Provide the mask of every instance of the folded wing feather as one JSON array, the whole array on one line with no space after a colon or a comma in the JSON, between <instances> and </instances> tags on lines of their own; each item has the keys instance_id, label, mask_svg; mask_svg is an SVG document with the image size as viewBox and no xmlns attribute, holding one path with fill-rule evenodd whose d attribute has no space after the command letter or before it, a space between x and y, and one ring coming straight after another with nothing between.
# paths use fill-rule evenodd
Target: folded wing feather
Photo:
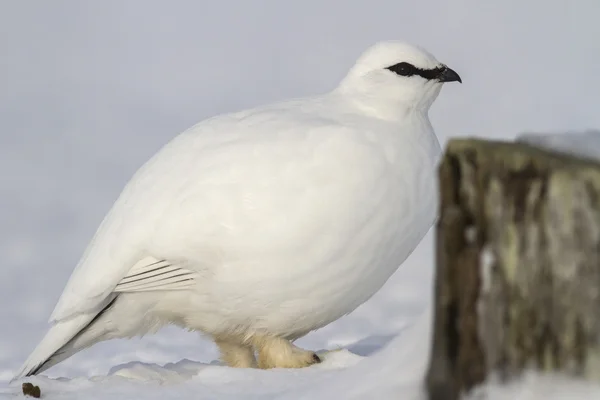
<instances>
[{"instance_id":1,"label":"folded wing feather","mask_svg":"<svg viewBox=\"0 0 600 400\"><path fill-rule=\"evenodd\" d=\"M168 261L157 259L153 257L146 257L135 264L124 278L115 287L114 292L120 293L125 292L157 291L190 289L193 285L197 274L190 270L181 267Z\"/></svg>"}]
</instances>

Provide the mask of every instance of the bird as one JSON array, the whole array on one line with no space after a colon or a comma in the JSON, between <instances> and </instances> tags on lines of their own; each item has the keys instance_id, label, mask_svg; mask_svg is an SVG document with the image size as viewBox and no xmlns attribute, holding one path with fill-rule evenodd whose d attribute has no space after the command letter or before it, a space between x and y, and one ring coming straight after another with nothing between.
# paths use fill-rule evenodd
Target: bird
<instances>
[{"instance_id":1,"label":"bird","mask_svg":"<svg viewBox=\"0 0 600 400\"><path fill-rule=\"evenodd\" d=\"M322 361L317 353L296 346L294 341L350 313L376 293L412 252L437 218L436 168L442 150L427 114L445 82L462 82L460 75L422 48L399 40L379 41L364 51L340 82L329 92L214 116L200 122L171 139L135 172L100 224L69 279L51 315L50 328L12 380L41 373L74 354L101 341L145 335L170 324L201 333L215 342L225 366L243 368L304 368Z\"/></svg>"}]
</instances>

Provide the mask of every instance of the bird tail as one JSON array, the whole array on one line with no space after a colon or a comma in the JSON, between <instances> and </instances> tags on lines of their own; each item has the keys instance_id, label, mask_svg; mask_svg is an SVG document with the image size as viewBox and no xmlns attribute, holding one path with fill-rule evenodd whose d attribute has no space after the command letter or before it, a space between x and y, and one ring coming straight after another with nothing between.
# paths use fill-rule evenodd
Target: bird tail
<instances>
[{"instance_id":1,"label":"bird tail","mask_svg":"<svg viewBox=\"0 0 600 400\"><path fill-rule=\"evenodd\" d=\"M66 359L83 349L93 344L93 341L86 340L82 342L76 339L84 332L114 303L115 297L100 311L96 313L88 313L80 314L66 320L58 321L51 327L42 340L27 359L11 381L38 374Z\"/></svg>"}]
</instances>

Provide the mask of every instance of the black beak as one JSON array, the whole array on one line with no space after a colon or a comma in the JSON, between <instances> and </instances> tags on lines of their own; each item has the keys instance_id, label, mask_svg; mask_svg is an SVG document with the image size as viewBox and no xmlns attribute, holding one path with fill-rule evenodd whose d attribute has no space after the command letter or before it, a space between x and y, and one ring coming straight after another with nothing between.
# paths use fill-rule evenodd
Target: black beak
<instances>
[{"instance_id":1,"label":"black beak","mask_svg":"<svg viewBox=\"0 0 600 400\"><path fill-rule=\"evenodd\" d=\"M439 82L453 82L458 81L456 82L462 83L462 81L459 75L453 70L447 67L444 67L438 77Z\"/></svg>"}]
</instances>

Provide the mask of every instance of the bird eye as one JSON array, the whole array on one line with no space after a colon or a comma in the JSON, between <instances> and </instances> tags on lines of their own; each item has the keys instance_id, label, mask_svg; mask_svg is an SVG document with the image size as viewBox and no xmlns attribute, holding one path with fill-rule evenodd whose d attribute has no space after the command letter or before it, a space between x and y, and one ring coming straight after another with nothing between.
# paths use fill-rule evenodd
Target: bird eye
<instances>
[{"instance_id":1,"label":"bird eye","mask_svg":"<svg viewBox=\"0 0 600 400\"><path fill-rule=\"evenodd\" d=\"M388 69L399 75L404 76L410 76L414 74L415 68L412 64L406 62L402 62L397 64L396 64L387 68Z\"/></svg>"}]
</instances>

